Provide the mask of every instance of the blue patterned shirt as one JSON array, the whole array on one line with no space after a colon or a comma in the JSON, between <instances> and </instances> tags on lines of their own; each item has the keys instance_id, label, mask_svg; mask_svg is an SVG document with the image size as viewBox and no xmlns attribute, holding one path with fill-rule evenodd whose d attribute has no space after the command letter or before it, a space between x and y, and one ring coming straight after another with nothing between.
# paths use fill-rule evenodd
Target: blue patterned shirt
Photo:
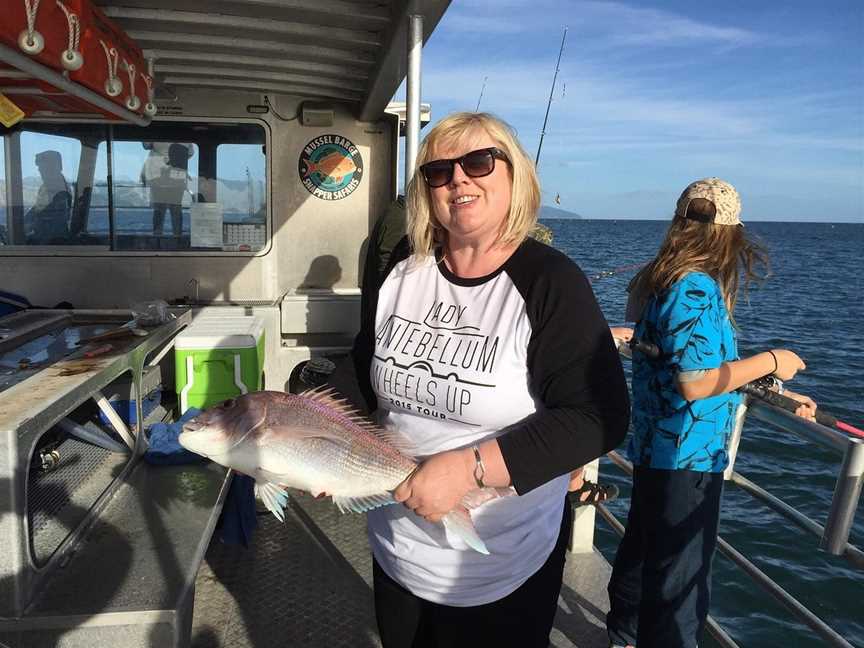
<instances>
[{"instance_id":1,"label":"blue patterned shirt","mask_svg":"<svg viewBox=\"0 0 864 648\"><path fill-rule=\"evenodd\" d=\"M649 301L635 330L636 337L657 345L661 351L660 359L650 359L640 353L633 353L633 434L628 446L628 456L634 464L659 469L679 469L706 472L722 472L728 464L727 444L735 419L734 414L741 399L737 391L694 401L684 400L677 388L677 378L680 373L718 368L725 362L738 359L736 335L718 285L709 275L695 272L687 275L657 297Z\"/></svg>"}]
</instances>

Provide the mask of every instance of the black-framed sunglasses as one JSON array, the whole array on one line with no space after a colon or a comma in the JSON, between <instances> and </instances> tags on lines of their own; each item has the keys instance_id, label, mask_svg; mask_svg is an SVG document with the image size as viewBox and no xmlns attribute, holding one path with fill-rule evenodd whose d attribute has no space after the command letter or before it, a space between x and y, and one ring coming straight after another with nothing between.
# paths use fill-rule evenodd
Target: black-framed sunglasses
<instances>
[{"instance_id":1,"label":"black-framed sunglasses","mask_svg":"<svg viewBox=\"0 0 864 648\"><path fill-rule=\"evenodd\" d=\"M432 188L442 187L452 181L455 165L459 164L466 175L473 178L488 176L494 171L496 158L510 164L510 160L504 152L495 147L490 147L471 151L458 158L433 160L420 166L421 171L428 185Z\"/></svg>"}]
</instances>

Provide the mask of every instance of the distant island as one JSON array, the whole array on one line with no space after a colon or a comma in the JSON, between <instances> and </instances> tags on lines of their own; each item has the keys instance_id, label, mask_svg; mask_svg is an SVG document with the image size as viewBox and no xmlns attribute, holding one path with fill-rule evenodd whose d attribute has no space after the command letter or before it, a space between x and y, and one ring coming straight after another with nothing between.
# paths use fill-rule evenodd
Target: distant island
<instances>
[{"instance_id":1,"label":"distant island","mask_svg":"<svg viewBox=\"0 0 864 648\"><path fill-rule=\"evenodd\" d=\"M545 205L541 207L539 218L542 219L573 219L578 220L584 218L577 213Z\"/></svg>"}]
</instances>

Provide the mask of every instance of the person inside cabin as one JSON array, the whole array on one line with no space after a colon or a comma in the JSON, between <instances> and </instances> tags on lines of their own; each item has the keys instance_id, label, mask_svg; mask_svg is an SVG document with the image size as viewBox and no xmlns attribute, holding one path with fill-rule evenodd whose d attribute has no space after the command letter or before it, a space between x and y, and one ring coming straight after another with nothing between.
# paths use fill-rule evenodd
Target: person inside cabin
<instances>
[{"instance_id":1,"label":"person inside cabin","mask_svg":"<svg viewBox=\"0 0 864 648\"><path fill-rule=\"evenodd\" d=\"M404 506L380 507L367 513L373 568L377 623L384 648L470 645L521 648L546 648L556 611L572 513L566 499L570 473L621 444L629 423L629 399L623 371L606 322L585 275L569 257L527 236L537 220L541 192L534 167L509 125L486 113L455 113L438 122L419 148L417 168L407 190L408 235L395 247L379 280L363 285L360 329L351 355L330 378L330 383L404 441L405 450L422 463L393 493ZM482 489L499 497L472 507L471 520L490 555L483 555L439 523L448 511L462 511L464 496Z\"/></svg>"},{"instance_id":2,"label":"person inside cabin","mask_svg":"<svg viewBox=\"0 0 864 648\"><path fill-rule=\"evenodd\" d=\"M149 188L151 206L153 210L153 236L162 236L166 210L170 213L172 233L175 238L180 238L182 234L182 201L188 187L188 160L194 154L193 146L189 144L162 142L142 142L143 148L150 150L141 172L141 181L144 186Z\"/></svg>"},{"instance_id":3,"label":"person inside cabin","mask_svg":"<svg viewBox=\"0 0 864 648\"><path fill-rule=\"evenodd\" d=\"M632 435L626 451L634 467L632 492L626 531L617 551L608 588L611 606L607 619L607 630L612 647L667 648L696 648L709 610L711 561L716 546L724 473L729 461L727 448L741 398L736 389L765 375L788 381L806 367L800 357L788 349L772 349L742 359L738 356L734 311L741 277L746 286L767 268L767 256L760 246L750 241L740 220L741 202L735 187L715 177L691 183L681 194L670 227L656 257L632 280L626 318L636 322L635 337L660 349L658 358L633 351L633 389ZM801 403L797 415L814 418L816 405L809 397L785 391ZM629 337L628 329L621 328L616 336Z\"/></svg>"},{"instance_id":4,"label":"person inside cabin","mask_svg":"<svg viewBox=\"0 0 864 648\"><path fill-rule=\"evenodd\" d=\"M57 150L46 150L35 155L35 163L42 181L33 206L25 215L25 227L28 245L55 245L67 242L69 231L69 221L71 212L72 196L70 189L62 172L62 156Z\"/></svg>"}]
</instances>

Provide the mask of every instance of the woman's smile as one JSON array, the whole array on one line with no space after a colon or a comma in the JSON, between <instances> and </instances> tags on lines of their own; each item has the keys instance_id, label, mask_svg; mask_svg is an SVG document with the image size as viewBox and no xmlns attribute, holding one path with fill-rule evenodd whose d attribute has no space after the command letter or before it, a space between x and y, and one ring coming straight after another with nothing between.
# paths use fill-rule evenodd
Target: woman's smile
<instances>
[{"instance_id":1,"label":"woman's smile","mask_svg":"<svg viewBox=\"0 0 864 648\"><path fill-rule=\"evenodd\" d=\"M454 199L451 204L457 207L460 207L468 205L472 203L478 199L477 195L464 194L466 195L461 195Z\"/></svg>"}]
</instances>

